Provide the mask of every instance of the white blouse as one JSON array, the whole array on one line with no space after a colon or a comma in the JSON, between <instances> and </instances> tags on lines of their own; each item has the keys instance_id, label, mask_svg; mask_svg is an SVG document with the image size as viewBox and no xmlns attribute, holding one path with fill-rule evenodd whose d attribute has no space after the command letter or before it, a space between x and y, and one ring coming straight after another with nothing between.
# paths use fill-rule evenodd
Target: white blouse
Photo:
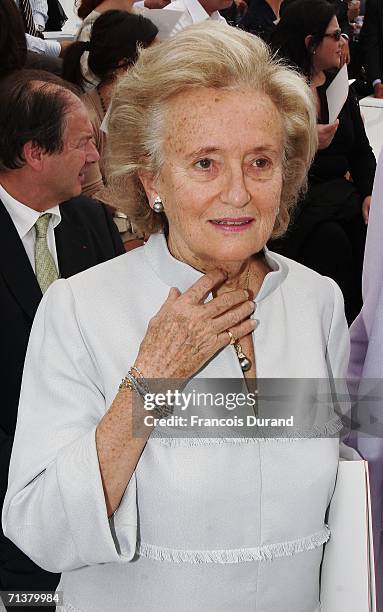
<instances>
[{"instance_id":1,"label":"white blouse","mask_svg":"<svg viewBox=\"0 0 383 612\"><path fill-rule=\"evenodd\" d=\"M7 494L3 511L4 534L44 569L63 573L58 589L63 591L66 612L147 611L313 612L319 609L319 572L324 544L330 535L324 517L333 491L338 463L339 437L254 438L202 437L182 438L151 435L115 515L108 521L94 438L96 427L115 397L119 383L135 359L150 318L159 310L172 285L185 292L202 274L171 257L163 234L156 234L144 246L68 279L56 281L44 296L36 316L27 353ZM258 324L253 335L258 379L276 378L321 379L344 377L348 356L348 333L341 294L335 283L290 260L264 250L271 269L255 299ZM196 379L241 379L242 375L233 347L228 345L198 373ZM331 432L333 420L328 412L322 430ZM308 412L313 408L307 401L300 404Z\"/></svg>"}]
</instances>

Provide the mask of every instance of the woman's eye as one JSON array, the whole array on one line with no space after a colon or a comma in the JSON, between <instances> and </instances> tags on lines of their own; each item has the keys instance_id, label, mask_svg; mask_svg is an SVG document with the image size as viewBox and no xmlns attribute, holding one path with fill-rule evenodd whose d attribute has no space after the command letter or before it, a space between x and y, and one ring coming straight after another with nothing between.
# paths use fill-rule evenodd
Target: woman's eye
<instances>
[{"instance_id":1,"label":"woman's eye","mask_svg":"<svg viewBox=\"0 0 383 612\"><path fill-rule=\"evenodd\" d=\"M205 159L198 160L195 165L198 168L205 170L210 169L212 164L212 160L207 158L203 158Z\"/></svg>"},{"instance_id":2,"label":"woman's eye","mask_svg":"<svg viewBox=\"0 0 383 612\"><path fill-rule=\"evenodd\" d=\"M260 169L268 168L270 165L270 163L268 159L262 158L258 158L253 162L253 166L254 166Z\"/></svg>"}]
</instances>

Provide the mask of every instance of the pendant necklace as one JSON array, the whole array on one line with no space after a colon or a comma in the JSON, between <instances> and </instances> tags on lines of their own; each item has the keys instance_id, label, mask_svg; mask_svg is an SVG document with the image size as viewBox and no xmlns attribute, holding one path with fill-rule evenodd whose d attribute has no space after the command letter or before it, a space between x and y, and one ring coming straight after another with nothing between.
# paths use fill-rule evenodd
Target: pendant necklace
<instances>
[{"instance_id":1,"label":"pendant necklace","mask_svg":"<svg viewBox=\"0 0 383 612\"><path fill-rule=\"evenodd\" d=\"M235 350L242 372L246 372L250 370L252 366L252 362L250 358L244 353L240 344L238 340L234 342L233 346ZM248 290L249 286L250 272L250 264L247 273L245 285L244 289Z\"/></svg>"}]
</instances>

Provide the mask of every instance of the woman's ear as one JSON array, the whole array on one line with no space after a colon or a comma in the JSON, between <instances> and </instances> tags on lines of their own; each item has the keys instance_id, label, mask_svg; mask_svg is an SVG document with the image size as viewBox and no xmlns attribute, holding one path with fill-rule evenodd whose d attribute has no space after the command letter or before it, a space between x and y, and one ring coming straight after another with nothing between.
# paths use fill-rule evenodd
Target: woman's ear
<instances>
[{"instance_id":1,"label":"woman's ear","mask_svg":"<svg viewBox=\"0 0 383 612\"><path fill-rule=\"evenodd\" d=\"M146 170L142 169L138 171L138 176L143 186L148 199L149 204L152 209L156 198L159 195L156 186L156 177L153 172Z\"/></svg>"},{"instance_id":2,"label":"woman's ear","mask_svg":"<svg viewBox=\"0 0 383 612\"><path fill-rule=\"evenodd\" d=\"M313 40L313 36L311 35L307 35L304 40L306 48L309 51L307 52L312 52L314 48Z\"/></svg>"}]
</instances>

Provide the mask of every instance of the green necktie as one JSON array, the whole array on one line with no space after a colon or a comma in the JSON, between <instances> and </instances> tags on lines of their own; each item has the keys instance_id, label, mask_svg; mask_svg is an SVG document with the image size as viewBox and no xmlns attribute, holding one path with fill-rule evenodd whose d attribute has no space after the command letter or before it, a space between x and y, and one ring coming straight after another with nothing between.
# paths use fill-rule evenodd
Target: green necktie
<instances>
[{"instance_id":1,"label":"green necktie","mask_svg":"<svg viewBox=\"0 0 383 612\"><path fill-rule=\"evenodd\" d=\"M39 217L35 224L36 233L35 250L35 271L37 280L43 293L47 292L46 291L53 281L58 279L58 274L54 260L48 248L47 235L48 227L51 215L46 213Z\"/></svg>"}]
</instances>

